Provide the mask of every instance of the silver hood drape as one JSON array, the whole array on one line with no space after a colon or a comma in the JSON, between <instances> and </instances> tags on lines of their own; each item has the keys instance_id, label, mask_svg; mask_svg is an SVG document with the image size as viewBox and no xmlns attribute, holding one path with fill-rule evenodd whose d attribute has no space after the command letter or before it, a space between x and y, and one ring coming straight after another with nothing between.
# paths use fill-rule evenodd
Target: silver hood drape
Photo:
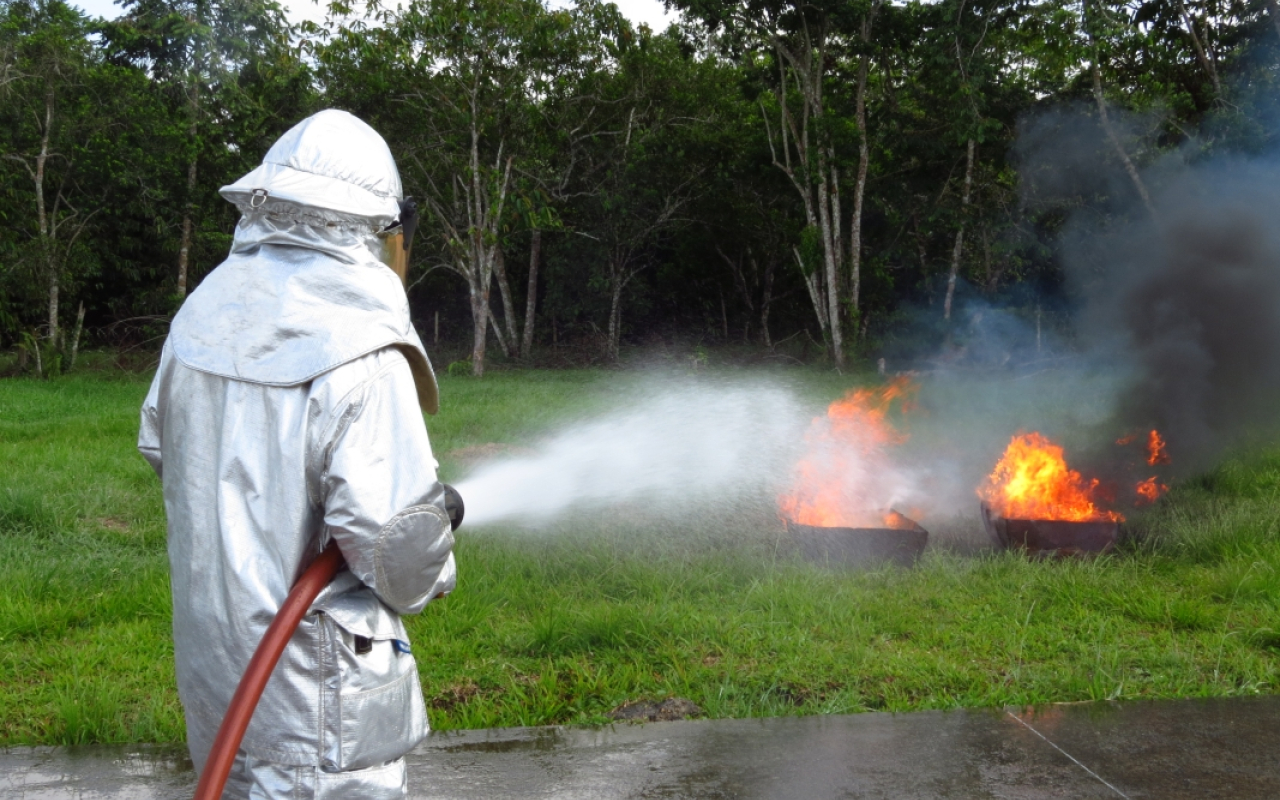
<instances>
[{"instance_id":1,"label":"silver hood drape","mask_svg":"<svg viewBox=\"0 0 1280 800\"><path fill-rule=\"evenodd\" d=\"M417 394L423 410L434 414L438 408L438 389L428 357L410 320L407 297L398 277L377 258L383 244L369 226L308 224L306 216L273 205L274 210L247 210L238 225L229 258L209 275L176 315L170 331L175 356L186 366L208 373L275 386L298 385L355 358L389 346L401 349L413 370Z\"/></svg>"},{"instance_id":2,"label":"silver hood drape","mask_svg":"<svg viewBox=\"0 0 1280 800\"><path fill-rule=\"evenodd\" d=\"M350 568L322 593L290 642L264 693L242 746L241 774L230 787L256 785L264 797L303 788L281 784L279 774L347 774L346 792L360 770L382 770L426 735L427 723L417 669L400 615L415 613L454 586L453 540L421 410L435 411L437 391L426 354L411 325L404 291L397 277L379 261L377 231L387 221L321 205L304 207L273 195L270 180L248 203L224 190L243 210L229 258L203 281L176 316L141 417L139 448L162 479L168 527L177 674L192 757L200 769L244 667L293 583L331 539L337 541ZM352 116L330 110L286 133L300 153L321 153L327 180L350 180L355 169L297 130L308 126L331 138L348 129L372 132ZM292 158L290 170L309 167L305 158ZM363 795L382 797L374 781ZM387 175L364 183L390 185Z\"/></svg>"}]
</instances>

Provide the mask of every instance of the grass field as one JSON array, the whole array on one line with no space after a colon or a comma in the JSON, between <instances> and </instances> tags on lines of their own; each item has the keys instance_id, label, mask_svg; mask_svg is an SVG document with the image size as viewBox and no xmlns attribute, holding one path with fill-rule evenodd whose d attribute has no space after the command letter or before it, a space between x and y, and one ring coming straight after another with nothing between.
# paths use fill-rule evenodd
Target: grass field
<instances>
[{"instance_id":1,"label":"grass field","mask_svg":"<svg viewBox=\"0 0 1280 800\"><path fill-rule=\"evenodd\" d=\"M843 574L801 564L776 554L767 536L734 535L749 522L726 518L722 532L636 524L625 515L571 522L536 533L463 529L457 550L461 576L458 592L409 622L435 728L603 722L608 711L631 699L689 698L714 717L973 707L1097 699L1224 696L1276 692L1280 654L1280 448L1241 455L1175 489L1133 526L1143 535L1117 555L1090 561L1041 562L1006 553L970 556L931 550L916 569ZM163 513L159 484L132 446L148 378L101 371L46 381L9 378L0 384L0 745L180 741L184 735L172 669ZM566 416L607 408L637 378L606 371L496 373L483 379L442 378L449 405L429 426L447 478L460 470L446 455L469 444L522 443ZM819 399L835 395L841 379L797 370L789 376Z\"/></svg>"}]
</instances>

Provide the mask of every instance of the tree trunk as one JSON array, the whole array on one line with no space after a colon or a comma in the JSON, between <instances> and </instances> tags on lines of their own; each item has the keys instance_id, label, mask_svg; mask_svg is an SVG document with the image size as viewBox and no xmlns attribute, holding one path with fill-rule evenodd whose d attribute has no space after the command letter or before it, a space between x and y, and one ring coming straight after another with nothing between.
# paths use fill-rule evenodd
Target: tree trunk
<instances>
[{"instance_id":1,"label":"tree trunk","mask_svg":"<svg viewBox=\"0 0 1280 800\"><path fill-rule=\"evenodd\" d=\"M471 308L473 319L473 350L471 356L473 377L483 377L485 364L486 338L489 315L488 311L489 305L488 290L475 285L477 281L473 280L470 293Z\"/></svg>"},{"instance_id":2,"label":"tree trunk","mask_svg":"<svg viewBox=\"0 0 1280 800\"><path fill-rule=\"evenodd\" d=\"M956 234L943 304L944 320L950 321L955 290L962 253L964 234L964 224L962 221Z\"/></svg>"},{"instance_id":3,"label":"tree trunk","mask_svg":"<svg viewBox=\"0 0 1280 800\"><path fill-rule=\"evenodd\" d=\"M1100 117L1100 121L1109 140L1117 153L1151 217L1155 220L1158 216L1149 194L1135 166L1125 150L1110 121L1102 91L1100 72L1095 51L1093 62L1091 68L1094 94Z\"/></svg>"},{"instance_id":4,"label":"tree trunk","mask_svg":"<svg viewBox=\"0 0 1280 800\"><path fill-rule=\"evenodd\" d=\"M735 287L747 310L743 327L743 344L750 344L750 327L755 308L751 287L748 283L743 265L743 256L735 260L726 255L717 242L714 246L716 251L729 268L734 281ZM749 260L752 265L752 275L754 279L759 274L755 259L748 250L745 259ZM753 286L758 281L752 280ZM728 337L726 324L726 339Z\"/></svg>"},{"instance_id":5,"label":"tree trunk","mask_svg":"<svg viewBox=\"0 0 1280 800\"><path fill-rule=\"evenodd\" d=\"M57 347L60 331L58 322L59 310L59 300L60 284L58 271L54 254L50 252L47 257L48 297L48 311L49 341Z\"/></svg>"},{"instance_id":6,"label":"tree trunk","mask_svg":"<svg viewBox=\"0 0 1280 800\"><path fill-rule=\"evenodd\" d=\"M1202 66L1208 74L1214 87L1215 99L1222 100L1223 95L1216 68L1208 53L1196 29L1195 23L1182 0L1179 0L1178 6L1182 17L1185 23L1198 59Z\"/></svg>"},{"instance_id":7,"label":"tree trunk","mask_svg":"<svg viewBox=\"0 0 1280 800\"><path fill-rule=\"evenodd\" d=\"M823 286L819 279L819 273L816 269L809 273L805 273L805 266L798 248L793 248L793 254L806 286L820 326L820 333L825 341L828 337L828 325L827 308L823 294Z\"/></svg>"},{"instance_id":8,"label":"tree trunk","mask_svg":"<svg viewBox=\"0 0 1280 800\"><path fill-rule=\"evenodd\" d=\"M986 289L988 294L994 293L998 286L1003 273L1004 267L993 263L990 242L990 230L985 224L982 228L983 255L986 277Z\"/></svg>"},{"instance_id":9,"label":"tree trunk","mask_svg":"<svg viewBox=\"0 0 1280 800\"><path fill-rule=\"evenodd\" d=\"M855 100L855 121L858 129L859 157L854 189L853 210L851 215L849 243L850 259L850 312L854 319L860 312L861 253L862 222L865 192L869 165L869 140L867 128L866 98L870 55L864 52L860 55ZM865 49L869 44L874 18L881 0L875 0L863 18L860 27L860 38Z\"/></svg>"},{"instance_id":10,"label":"tree trunk","mask_svg":"<svg viewBox=\"0 0 1280 800\"><path fill-rule=\"evenodd\" d=\"M802 43L792 49L777 32L771 35L778 58L780 81L775 91L781 115L779 131L783 156L779 161L771 131L769 135L772 162L787 175L804 202L806 222L821 235L823 265L804 278L820 322L821 331L838 369L845 365L841 313L843 248L840 234L838 173L831 148L830 135L823 122L824 110L823 92L827 61L827 24L824 20L815 31L804 26ZM803 112L798 121L788 106L788 70L803 100ZM804 265L796 249L797 262L803 273ZM793 167L792 148L796 157Z\"/></svg>"},{"instance_id":11,"label":"tree trunk","mask_svg":"<svg viewBox=\"0 0 1280 800\"><path fill-rule=\"evenodd\" d=\"M33 176L36 196L38 233L46 275L48 307L48 340L53 343L57 342L59 332L58 313L59 291L59 273L57 257L55 250L53 222L49 218L44 189L45 170L49 154L55 94L50 84L46 89L45 102L45 117L41 140L41 150L37 157Z\"/></svg>"},{"instance_id":12,"label":"tree trunk","mask_svg":"<svg viewBox=\"0 0 1280 800\"><path fill-rule=\"evenodd\" d=\"M827 307L826 311L832 356L836 367L841 369L844 365L843 341L839 300L839 254L833 251L835 232L829 206L830 198L827 188L827 173L825 159L820 159L820 169L822 173L818 187L820 233L823 237L824 273Z\"/></svg>"},{"instance_id":13,"label":"tree trunk","mask_svg":"<svg viewBox=\"0 0 1280 800\"><path fill-rule=\"evenodd\" d=\"M483 376L485 367L487 333L488 327L491 323L501 342L501 332L491 310L491 288L498 248L485 248L483 237L478 230L473 229L470 233L470 246L465 263L456 269L468 282L473 322L472 374L477 377Z\"/></svg>"},{"instance_id":14,"label":"tree trunk","mask_svg":"<svg viewBox=\"0 0 1280 800\"><path fill-rule=\"evenodd\" d=\"M930 280L927 250L923 234L920 228L918 213L913 212L912 217L912 222L914 230L914 237L921 271L920 273L928 289L929 305L932 305L933 299L933 294L932 281Z\"/></svg>"},{"instance_id":15,"label":"tree trunk","mask_svg":"<svg viewBox=\"0 0 1280 800\"><path fill-rule=\"evenodd\" d=\"M510 358L512 354L512 347L508 345L503 333L502 329L491 308L488 314L488 318L499 344L499 348Z\"/></svg>"},{"instance_id":16,"label":"tree trunk","mask_svg":"<svg viewBox=\"0 0 1280 800\"><path fill-rule=\"evenodd\" d=\"M78 348L82 332L85 313L83 301L81 301L77 313L76 322L68 351L68 363L65 371L69 371L74 368L78 353Z\"/></svg>"},{"instance_id":17,"label":"tree trunk","mask_svg":"<svg viewBox=\"0 0 1280 800\"><path fill-rule=\"evenodd\" d=\"M182 223L182 230L178 262L178 270L176 292L179 298L185 298L187 291L190 257L193 235L193 221L196 206L195 199L197 180L197 166L199 153L198 138L198 121L200 110L200 97L198 77L198 61L199 55L197 51L196 60L190 76L190 96L189 111L190 115L188 133L193 151L188 165L186 186L187 194Z\"/></svg>"},{"instance_id":18,"label":"tree trunk","mask_svg":"<svg viewBox=\"0 0 1280 800\"><path fill-rule=\"evenodd\" d=\"M496 240L510 177L511 159L507 159L499 180L495 198L483 192L478 153L479 136L473 118L470 175L454 177L454 198L465 200L465 221L460 221L440 200L440 195L428 195L427 200L453 247L464 248L451 268L467 281L473 326L472 372L475 377L483 376L485 368L487 331L492 317L490 302L493 275L500 265L501 251ZM493 320L494 329L501 334L497 321ZM500 159L497 167L503 167Z\"/></svg>"},{"instance_id":19,"label":"tree trunk","mask_svg":"<svg viewBox=\"0 0 1280 800\"><path fill-rule=\"evenodd\" d=\"M182 224L182 231L180 243L176 292L180 298L185 298L187 291L187 282L189 259L192 238L193 212L189 204L185 209ZM195 177L194 179L195 167L194 161L189 167L188 174L188 185L189 191L194 192Z\"/></svg>"},{"instance_id":20,"label":"tree trunk","mask_svg":"<svg viewBox=\"0 0 1280 800\"><path fill-rule=\"evenodd\" d=\"M526 300L526 308L520 354L522 358L528 359L531 355L534 335L534 329L537 289L537 281L541 249L542 231L538 229L533 229L531 237L529 273Z\"/></svg>"},{"instance_id":21,"label":"tree trunk","mask_svg":"<svg viewBox=\"0 0 1280 800\"><path fill-rule=\"evenodd\" d=\"M975 155L975 140L971 138L967 143L967 161L961 201L961 219L956 235L948 277L947 287L944 302L944 320L950 320L954 296L962 254L967 211L970 201Z\"/></svg>"},{"instance_id":22,"label":"tree trunk","mask_svg":"<svg viewBox=\"0 0 1280 800\"><path fill-rule=\"evenodd\" d=\"M453 270L467 281L473 326L472 374L477 377L483 376L485 367L487 332L491 323L503 349L507 351L506 343L502 341L502 332L491 310L491 291L496 253L484 246L482 236L477 231L470 234L469 250L460 262L453 266Z\"/></svg>"},{"instance_id":23,"label":"tree trunk","mask_svg":"<svg viewBox=\"0 0 1280 800\"><path fill-rule=\"evenodd\" d=\"M727 306L722 289L718 289L719 296L722 314L722 332L723 340L728 343L730 335L727 314Z\"/></svg>"},{"instance_id":24,"label":"tree trunk","mask_svg":"<svg viewBox=\"0 0 1280 800\"><path fill-rule=\"evenodd\" d=\"M621 297L625 282L621 279L620 270L615 269L611 281L611 307L607 333L608 338L607 347L607 357L613 363L618 363L620 356L620 319Z\"/></svg>"},{"instance_id":25,"label":"tree trunk","mask_svg":"<svg viewBox=\"0 0 1280 800\"><path fill-rule=\"evenodd\" d=\"M514 358L517 339L517 324L515 320L514 304L511 290L505 268L505 256L502 248L499 243L495 248L493 264L498 283L503 305L505 337L501 331L498 336L500 345L508 358ZM497 325L495 320L495 330Z\"/></svg>"},{"instance_id":26,"label":"tree trunk","mask_svg":"<svg viewBox=\"0 0 1280 800\"><path fill-rule=\"evenodd\" d=\"M768 321L771 304L773 300L772 291L776 263L771 256L766 262L764 278L764 284L761 303L760 326L762 342L765 347L772 348L771 338Z\"/></svg>"},{"instance_id":27,"label":"tree trunk","mask_svg":"<svg viewBox=\"0 0 1280 800\"><path fill-rule=\"evenodd\" d=\"M859 157L854 189L853 209L850 224L850 290L851 310L855 317L860 308L860 283L862 218L869 157L869 146L866 128L866 116L865 99L868 67L868 55L860 56L855 107L856 123L858 127Z\"/></svg>"}]
</instances>

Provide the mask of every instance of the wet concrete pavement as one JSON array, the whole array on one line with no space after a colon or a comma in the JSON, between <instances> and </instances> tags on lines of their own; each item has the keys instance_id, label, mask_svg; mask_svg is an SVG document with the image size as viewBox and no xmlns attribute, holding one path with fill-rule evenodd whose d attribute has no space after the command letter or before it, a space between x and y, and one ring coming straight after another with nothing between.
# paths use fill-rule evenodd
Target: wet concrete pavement
<instances>
[{"instance_id":1,"label":"wet concrete pavement","mask_svg":"<svg viewBox=\"0 0 1280 800\"><path fill-rule=\"evenodd\" d=\"M434 734L409 756L411 795L420 798L936 798L1280 798L1280 696L1224 700L1059 705L1027 709L846 715L756 720L713 720L614 726L598 729L548 727ZM190 797L196 781L183 751L164 747L0 749L0 800L92 799L171 800Z\"/></svg>"}]
</instances>

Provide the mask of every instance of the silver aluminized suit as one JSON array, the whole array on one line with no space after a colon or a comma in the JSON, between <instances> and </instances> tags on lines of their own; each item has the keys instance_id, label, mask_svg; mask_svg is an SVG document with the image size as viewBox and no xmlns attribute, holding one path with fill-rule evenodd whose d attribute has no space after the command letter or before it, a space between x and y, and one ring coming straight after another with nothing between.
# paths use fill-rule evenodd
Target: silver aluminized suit
<instances>
[{"instance_id":1,"label":"silver aluminized suit","mask_svg":"<svg viewBox=\"0 0 1280 800\"><path fill-rule=\"evenodd\" d=\"M227 796L262 798L392 798L406 795L403 757L429 729L417 669L400 615L413 614L454 586L453 540L421 410L436 411L436 386L425 352L412 326L401 280L379 260L385 244L376 234L398 214L399 178L386 144L371 128L345 112L326 111L301 122L272 147L263 166L221 191L243 210L229 257L200 284L176 315L153 383L142 409L139 448L162 479L168 526L176 668L192 759L201 770L219 724L252 653L297 578L330 540L336 540L349 567L319 596L285 650L259 703L228 783Z\"/></svg>"}]
</instances>

